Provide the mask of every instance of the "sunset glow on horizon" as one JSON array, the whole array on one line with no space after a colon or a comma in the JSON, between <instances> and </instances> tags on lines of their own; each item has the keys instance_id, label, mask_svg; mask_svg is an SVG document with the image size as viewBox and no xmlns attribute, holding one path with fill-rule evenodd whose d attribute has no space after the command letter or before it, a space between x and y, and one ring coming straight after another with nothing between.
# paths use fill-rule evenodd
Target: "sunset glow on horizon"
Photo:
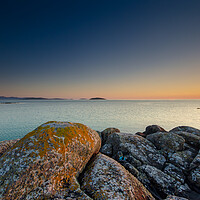
<instances>
[{"instance_id":1,"label":"sunset glow on horizon","mask_svg":"<svg viewBox=\"0 0 200 200\"><path fill-rule=\"evenodd\" d=\"M59 98L74 99L97 97L103 97L107 99L200 99L200 28L199 24L200 18L200 2L195 0L159 1L142 0L126 1L58 1L60 2L46 1L15 2L15 1L4 2L0 9L1 22L0 53L0 96L33 97Z\"/></svg>"}]
</instances>

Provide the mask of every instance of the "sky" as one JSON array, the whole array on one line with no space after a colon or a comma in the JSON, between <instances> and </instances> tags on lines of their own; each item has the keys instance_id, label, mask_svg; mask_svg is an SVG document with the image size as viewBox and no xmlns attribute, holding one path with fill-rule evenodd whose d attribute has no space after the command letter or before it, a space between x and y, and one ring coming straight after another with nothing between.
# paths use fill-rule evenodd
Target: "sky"
<instances>
[{"instance_id":1,"label":"sky","mask_svg":"<svg viewBox=\"0 0 200 200\"><path fill-rule=\"evenodd\" d=\"M41 1L35 0L8 0L1 2L0 11L0 96L70 98L74 99L96 97L104 97L108 99L200 99L200 0L94 0L45 0Z\"/></svg>"}]
</instances>

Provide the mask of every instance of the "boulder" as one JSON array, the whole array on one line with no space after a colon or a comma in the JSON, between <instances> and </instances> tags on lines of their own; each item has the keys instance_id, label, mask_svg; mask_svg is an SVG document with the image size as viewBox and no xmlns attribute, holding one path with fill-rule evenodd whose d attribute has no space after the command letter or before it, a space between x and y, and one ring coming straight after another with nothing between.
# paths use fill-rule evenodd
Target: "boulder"
<instances>
[{"instance_id":1,"label":"boulder","mask_svg":"<svg viewBox=\"0 0 200 200\"><path fill-rule=\"evenodd\" d=\"M107 144L103 145L103 146L100 150L100 152L106 155L111 157L113 153L112 148L112 144Z\"/></svg>"},{"instance_id":2,"label":"boulder","mask_svg":"<svg viewBox=\"0 0 200 200\"><path fill-rule=\"evenodd\" d=\"M173 133L163 132L158 132L147 136L146 139L147 139L153 143L157 148L158 149L167 152L174 152L179 151L184 149L184 145L185 141L184 138L178 135Z\"/></svg>"},{"instance_id":3,"label":"boulder","mask_svg":"<svg viewBox=\"0 0 200 200\"><path fill-rule=\"evenodd\" d=\"M195 189L196 191L200 193L200 164L199 166L191 170L188 177L188 180L191 185L191 187Z\"/></svg>"},{"instance_id":4,"label":"boulder","mask_svg":"<svg viewBox=\"0 0 200 200\"><path fill-rule=\"evenodd\" d=\"M16 143L12 148L2 155L0 159L0 199L10 200L11 199L15 200L22 199L68 199L92 199L80 189L79 184L76 179L92 156L98 153L101 145L101 142L98 134L93 130L83 124L66 122L47 122L28 134Z\"/></svg>"},{"instance_id":5,"label":"boulder","mask_svg":"<svg viewBox=\"0 0 200 200\"><path fill-rule=\"evenodd\" d=\"M18 139L14 140L10 140L2 141L0 143L0 158L3 154L4 153L8 150L18 141L20 140Z\"/></svg>"},{"instance_id":6,"label":"boulder","mask_svg":"<svg viewBox=\"0 0 200 200\"><path fill-rule=\"evenodd\" d=\"M102 154L98 154L94 160L88 165L81 178L81 189L93 199L96 200L119 199L123 200L127 199L132 200L151 200L155 199L152 196L142 184L122 166L117 162L111 158L108 157Z\"/></svg>"},{"instance_id":7,"label":"boulder","mask_svg":"<svg viewBox=\"0 0 200 200\"><path fill-rule=\"evenodd\" d=\"M134 167L136 167L141 164L147 164L158 167L158 168L162 168L166 160L164 156L158 152L156 148L151 142L144 138L140 136L127 133L113 133L113 134L109 136L107 141L106 144L112 144L113 152L112 158L113 158L118 161L126 160L130 156L135 159L132 159ZM138 163L135 166L134 163Z\"/></svg>"},{"instance_id":8,"label":"boulder","mask_svg":"<svg viewBox=\"0 0 200 200\"><path fill-rule=\"evenodd\" d=\"M145 131L144 132L145 136L158 132L166 132L165 129L164 129L161 127L157 125L149 125L151 126L147 126Z\"/></svg>"},{"instance_id":9,"label":"boulder","mask_svg":"<svg viewBox=\"0 0 200 200\"><path fill-rule=\"evenodd\" d=\"M148 165L144 165L139 169L146 173L146 174L151 183L156 189L161 197L164 198L168 195L174 195L186 197L190 191L189 187L187 185L183 185L172 177L166 174L160 170L152 166Z\"/></svg>"},{"instance_id":10,"label":"boulder","mask_svg":"<svg viewBox=\"0 0 200 200\"><path fill-rule=\"evenodd\" d=\"M193 169L199 166L200 164L200 149L198 153L196 156L193 160L190 165L190 169Z\"/></svg>"},{"instance_id":11,"label":"boulder","mask_svg":"<svg viewBox=\"0 0 200 200\"><path fill-rule=\"evenodd\" d=\"M196 155L194 152L189 149L190 150L186 150L174 153L170 155L169 154L168 161L169 162L176 166L184 171L186 170L187 172L189 169L191 161L192 162Z\"/></svg>"},{"instance_id":12,"label":"boulder","mask_svg":"<svg viewBox=\"0 0 200 200\"><path fill-rule=\"evenodd\" d=\"M200 130L189 126L180 126L176 127L169 131L172 132L181 131L191 133L195 135L200 136Z\"/></svg>"},{"instance_id":13,"label":"boulder","mask_svg":"<svg viewBox=\"0 0 200 200\"><path fill-rule=\"evenodd\" d=\"M107 128L101 132L102 144L102 146L105 144L108 138L108 136L116 132L118 133L121 131L119 129L115 128Z\"/></svg>"},{"instance_id":14,"label":"boulder","mask_svg":"<svg viewBox=\"0 0 200 200\"><path fill-rule=\"evenodd\" d=\"M175 179L183 184L185 181L185 176L182 170L170 163L167 163L163 171L165 173L169 175Z\"/></svg>"},{"instance_id":15,"label":"boulder","mask_svg":"<svg viewBox=\"0 0 200 200\"><path fill-rule=\"evenodd\" d=\"M186 143L192 146L193 148L200 149L200 136L196 135L192 133L181 131L173 131L172 133L178 134L178 135L183 137L184 138Z\"/></svg>"}]
</instances>

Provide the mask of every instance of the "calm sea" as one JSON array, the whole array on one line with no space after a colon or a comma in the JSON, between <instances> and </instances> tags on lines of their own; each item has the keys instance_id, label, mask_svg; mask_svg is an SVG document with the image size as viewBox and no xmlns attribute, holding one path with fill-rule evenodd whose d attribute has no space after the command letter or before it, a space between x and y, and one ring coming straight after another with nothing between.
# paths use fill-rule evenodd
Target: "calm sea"
<instances>
[{"instance_id":1,"label":"calm sea","mask_svg":"<svg viewBox=\"0 0 200 200\"><path fill-rule=\"evenodd\" d=\"M144 131L147 125L155 124L159 125L168 130L180 125L185 125L200 128L200 108L200 100L122 100L92 101L85 101L87 100L77 101L62 100L54 101L38 100L32 101L29 100L25 101L17 101L17 104L0 104L0 141L5 140L20 138L40 125L48 121L64 121L77 122L85 124L96 130L102 131L104 129L108 127L114 127L118 128L123 132L135 133L139 131Z\"/></svg>"}]
</instances>

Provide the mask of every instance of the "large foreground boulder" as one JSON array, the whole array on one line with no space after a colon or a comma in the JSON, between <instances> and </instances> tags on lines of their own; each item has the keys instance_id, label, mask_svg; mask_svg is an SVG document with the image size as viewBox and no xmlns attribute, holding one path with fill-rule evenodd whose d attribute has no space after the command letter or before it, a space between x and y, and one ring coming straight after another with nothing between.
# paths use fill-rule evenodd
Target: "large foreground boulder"
<instances>
[{"instance_id":1,"label":"large foreground boulder","mask_svg":"<svg viewBox=\"0 0 200 200\"><path fill-rule=\"evenodd\" d=\"M84 173L81 180L81 189L87 194L95 200L105 200L112 199L121 200L125 199L134 200L151 200L155 199L152 196L141 183L122 166L114 160L102 154L98 154L93 162L89 164Z\"/></svg>"},{"instance_id":2,"label":"large foreground boulder","mask_svg":"<svg viewBox=\"0 0 200 200\"><path fill-rule=\"evenodd\" d=\"M0 158L0 199L10 200L27 199L92 199L82 192L76 179L92 156L98 153L101 145L100 137L95 131L84 125L78 123L62 122L47 122L28 134L18 142Z\"/></svg>"},{"instance_id":3,"label":"large foreground boulder","mask_svg":"<svg viewBox=\"0 0 200 200\"><path fill-rule=\"evenodd\" d=\"M9 140L1 141L0 144L0 158L3 154L4 153L16 143L19 139L15 139L17 140Z\"/></svg>"}]
</instances>

